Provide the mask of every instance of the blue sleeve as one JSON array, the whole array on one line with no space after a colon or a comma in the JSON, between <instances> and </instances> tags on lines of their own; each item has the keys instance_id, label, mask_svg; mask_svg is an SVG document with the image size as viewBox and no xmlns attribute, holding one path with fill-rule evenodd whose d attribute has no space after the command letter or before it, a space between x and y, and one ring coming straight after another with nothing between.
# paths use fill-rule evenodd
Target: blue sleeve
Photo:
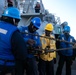
<instances>
[{"instance_id":1,"label":"blue sleeve","mask_svg":"<svg viewBox=\"0 0 76 75\"><path fill-rule=\"evenodd\" d=\"M34 36L36 41L36 46L41 46L41 44L40 37L38 36ZM40 35L38 33L35 34Z\"/></svg>"}]
</instances>

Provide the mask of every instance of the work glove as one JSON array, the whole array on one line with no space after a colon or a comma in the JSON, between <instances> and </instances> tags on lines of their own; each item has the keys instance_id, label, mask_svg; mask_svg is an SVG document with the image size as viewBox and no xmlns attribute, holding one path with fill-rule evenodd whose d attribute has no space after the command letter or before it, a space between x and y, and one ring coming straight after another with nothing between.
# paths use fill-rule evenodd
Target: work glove
<instances>
[{"instance_id":1,"label":"work glove","mask_svg":"<svg viewBox=\"0 0 76 75\"><path fill-rule=\"evenodd\" d=\"M52 59L54 60L54 64L56 64L56 58Z\"/></svg>"},{"instance_id":2,"label":"work glove","mask_svg":"<svg viewBox=\"0 0 76 75\"><path fill-rule=\"evenodd\" d=\"M36 42L34 40L30 39L26 42L30 45L33 46Z\"/></svg>"}]
</instances>

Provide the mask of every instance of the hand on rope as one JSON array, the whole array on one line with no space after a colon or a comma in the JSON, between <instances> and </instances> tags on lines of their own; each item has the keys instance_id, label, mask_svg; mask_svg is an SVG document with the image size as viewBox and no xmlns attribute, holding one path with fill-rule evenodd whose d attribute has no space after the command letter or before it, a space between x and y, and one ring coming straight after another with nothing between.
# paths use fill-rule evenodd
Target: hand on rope
<instances>
[{"instance_id":1,"label":"hand on rope","mask_svg":"<svg viewBox=\"0 0 76 75\"><path fill-rule=\"evenodd\" d=\"M49 49L50 49L50 46L46 46L44 53L47 54Z\"/></svg>"},{"instance_id":2,"label":"hand on rope","mask_svg":"<svg viewBox=\"0 0 76 75\"><path fill-rule=\"evenodd\" d=\"M28 46L27 48L29 55L31 52L32 54L35 49L34 47L30 46Z\"/></svg>"},{"instance_id":3,"label":"hand on rope","mask_svg":"<svg viewBox=\"0 0 76 75\"><path fill-rule=\"evenodd\" d=\"M30 39L27 41L28 44L32 46L33 45L36 43L34 40Z\"/></svg>"},{"instance_id":4,"label":"hand on rope","mask_svg":"<svg viewBox=\"0 0 76 75\"><path fill-rule=\"evenodd\" d=\"M64 50L69 50L71 48L63 48L54 50L52 49L44 48L46 49L39 48L39 49L34 47L33 49L32 46L30 50L30 47L27 48L29 48L28 52L29 50L31 54L37 55L42 54L46 54L51 52ZM72 47L74 50L76 47ZM73 61L75 58L76 57L73 57Z\"/></svg>"},{"instance_id":5,"label":"hand on rope","mask_svg":"<svg viewBox=\"0 0 76 75\"><path fill-rule=\"evenodd\" d=\"M51 52L63 50L69 50L71 48L76 49L76 43L74 42L70 42L63 40L52 38L51 38L47 36L43 36L35 34L24 32L20 32L23 34L27 34L40 37L46 38L57 41L68 43L74 45L73 47L67 48L58 49L54 50L42 49L43 48L39 49L34 49L37 51L43 54L49 52ZM33 42L29 43L32 44L32 43Z\"/></svg>"},{"instance_id":6,"label":"hand on rope","mask_svg":"<svg viewBox=\"0 0 76 75\"><path fill-rule=\"evenodd\" d=\"M39 49L41 49L41 47L37 47L29 46L26 48L28 49L28 53L32 54L37 55L41 54L43 52Z\"/></svg>"}]
</instances>

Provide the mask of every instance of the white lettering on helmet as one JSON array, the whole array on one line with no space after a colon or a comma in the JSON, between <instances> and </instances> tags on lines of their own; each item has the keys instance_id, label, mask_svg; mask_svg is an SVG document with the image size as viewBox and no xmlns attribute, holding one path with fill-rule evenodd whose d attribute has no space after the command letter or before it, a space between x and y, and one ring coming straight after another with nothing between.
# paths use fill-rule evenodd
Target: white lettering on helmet
<instances>
[{"instance_id":1,"label":"white lettering on helmet","mask_svg":"<svg viewBox=\"0 0 76 75\"><path fill-rule=\"evenodd\" d=\"M7 14L8 14L8 11L4 12Z\"/></svg>"}]
</instances>

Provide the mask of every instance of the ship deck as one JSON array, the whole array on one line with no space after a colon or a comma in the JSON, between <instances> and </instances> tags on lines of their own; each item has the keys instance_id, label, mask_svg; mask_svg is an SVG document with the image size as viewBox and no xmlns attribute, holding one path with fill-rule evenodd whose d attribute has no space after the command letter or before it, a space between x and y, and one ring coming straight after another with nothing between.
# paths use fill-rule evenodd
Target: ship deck
<instances>
[{"instance_id":1,"label":"ship deck","mask_svg":"<svg viewBox=\"0 0 76 75\"><path fill-rule=\"evenodd\" d=\"M76 58L74 62L73 60L72 69L72 74L70 75L76 75ZM65 65L64 63L63 72L62 70L62 75L65 75ZM54 68L55 66L54 70L55 68L55 73L57 68L58 64L57 66L58 62L57 60L57 64L55 64Z\"/></svg>"}]
</instances>

